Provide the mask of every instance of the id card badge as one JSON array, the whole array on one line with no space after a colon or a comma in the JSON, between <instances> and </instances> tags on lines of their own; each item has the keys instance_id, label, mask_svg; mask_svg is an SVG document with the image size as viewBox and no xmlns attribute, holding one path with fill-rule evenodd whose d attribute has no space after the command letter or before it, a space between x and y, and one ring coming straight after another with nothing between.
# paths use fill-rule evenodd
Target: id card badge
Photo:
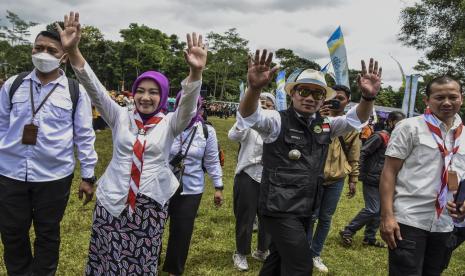
<instances>
[{"instance_id":1,"label":"id card badge","mask_svg":"<svg viewBox=\"0 0 465 276\"><path fill-rule=\"evenodd\" d=\"M22 140L22 144L29 145L36 145L38 132L38 126L37 126L33 124L28 124L24 126Z\"/></svg>"},{"instance_id":2,"label":"id card badge","mask_svg":"<svg viewBox=\"0 0 465 276\"><path fill-rule=\"evenodd\" d=\"M457 172L451 170L449 171L448 172L448 181L447 186L448 184L448 190L451 191L457 191L459 187Z\"/></svg>"}]
</instances>

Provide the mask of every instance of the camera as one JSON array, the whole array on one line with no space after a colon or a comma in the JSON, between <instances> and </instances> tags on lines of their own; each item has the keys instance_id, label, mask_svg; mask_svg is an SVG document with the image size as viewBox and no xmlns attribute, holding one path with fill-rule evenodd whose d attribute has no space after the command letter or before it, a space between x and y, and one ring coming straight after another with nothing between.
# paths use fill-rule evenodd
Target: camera
<instances>
[{"instance_id":1,"label":"camera","mask_svg":"<svg viewBox=\"0 0 465 276\"><path fill-rule=\"evenodd\" d=\"M340 101L336 99L332 99L327 101L326 102L325 100L324 105L330 105L330 109L339 109L340 105Z\"/></svg>"},{"instance_id":2,"label":"camera","mask_svg":"<svg viewBox=\"0 0 465 276\"><path fill-rule=\"evenodd\" d=\"M174 168L178 168L182 167L182 163L185 156L181 153L183 152L179 152L170 160L169 164Z\"/></svg>"}]
</instances>

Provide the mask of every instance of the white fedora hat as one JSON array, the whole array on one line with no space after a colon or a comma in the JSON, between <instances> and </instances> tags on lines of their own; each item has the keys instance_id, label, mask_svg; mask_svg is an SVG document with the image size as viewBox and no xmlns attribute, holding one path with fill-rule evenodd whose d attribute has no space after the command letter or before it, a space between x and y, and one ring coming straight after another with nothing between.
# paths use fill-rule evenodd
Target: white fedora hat
<instances>
[{"instance_id":1,"label":"white fedora hat","mask_svg":"<svg viewBox=\"0 0 465 276\"><path fill-rule=\"evenodd\" d=\"M326 99L330 99L334 97L336 93L333 89L327 86L325 79L325 75L323 72L312 69L306 69L301 72L294 80L290 80L286 83L284 88L286 92L290 95L292 90L296 85L303 84L311 84L316 85L326 90Z\"/></svg>"}]
</instances>

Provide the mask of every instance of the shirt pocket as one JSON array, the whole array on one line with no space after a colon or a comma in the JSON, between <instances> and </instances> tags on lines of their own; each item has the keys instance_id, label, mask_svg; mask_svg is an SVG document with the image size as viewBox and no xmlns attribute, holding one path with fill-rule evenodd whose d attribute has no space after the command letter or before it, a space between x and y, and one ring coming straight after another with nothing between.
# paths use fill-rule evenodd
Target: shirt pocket
<instances>
[{"instance_id":1,"label":"shirt pocket","mask_svg":"<svg viewBox=\"0 0 465 276\"><path fill-rule=\"evenodd\" d=\"M436 142L433 138L431 133L425 133L419 135L419 146L427 150L432 150L440 152L439 151L438 146Z\"/></svg>"},{"instance_id":2,"label":"shirt pocket","mask_svg":"<svg viewBox=\"0 0 465 276\"><path fill-rule=\"evenodd\" d=\"M22 115L26 114L30 107L30 103L29 98L26 94L16 94L12 99L12 107L13 113L15 117L18 117Z\"/></svg>"},{"instance_id":3,"label":"shirt pocket","mask_svg":"<svg viewBox=\"0 0 465 276\"><path fill-rule=\"evenodd\" d=\"M64 121L69 120L71 119L72 109L73 108L71 100L67 98L63 97L55 97L50 99L49 109L48 116L51 119L58 121Z\"/></svg>"}]
</instances>

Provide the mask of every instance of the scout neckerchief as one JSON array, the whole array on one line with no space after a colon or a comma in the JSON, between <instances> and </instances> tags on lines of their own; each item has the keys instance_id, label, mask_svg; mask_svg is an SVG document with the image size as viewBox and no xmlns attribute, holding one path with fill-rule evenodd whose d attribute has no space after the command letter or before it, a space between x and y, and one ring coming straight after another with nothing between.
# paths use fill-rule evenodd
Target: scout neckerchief
<instances>
[{"instance_id":1,"label":"scout neckerchief","mask_svg":"<svg viewBox=\"0 0 465 276\"><path fill-rule=\"evenodd\" d=\"M135 111L134 119L138 129L138 133L133 147L133 153L131 170L131 174L127 204L129 205L129 209L130 213L135 211L136 196L138 192L139 188L141 175L143 167L143 157L145 149L146 141L146 134L149 129L157 125L162 119L162 117L152 117L145 122L147 123L144 124L138 112Z\"/></svg>"},{"instance_id":2,"label":"scout neckerchief","mask_svg":"<svg viewBox=\"0 0 465 276\"><path fill-rule=\"evenodd\" d=\"M454 136L453 148L449 151L447 148L440 129L439 126L440 123L437 118L433 115L428 107L423 115L422 115L432 135L438 146L438 148L444 160L443 167L441 173L441 182L437 190L437 195L435 205L437 215L438 219L442 211L447 202L448 186L448 171L451 164L453 155L458 151L460 144L460 137L462 133L463 124L461 123L454 131Z\"/></svg>"}]
</instances>

